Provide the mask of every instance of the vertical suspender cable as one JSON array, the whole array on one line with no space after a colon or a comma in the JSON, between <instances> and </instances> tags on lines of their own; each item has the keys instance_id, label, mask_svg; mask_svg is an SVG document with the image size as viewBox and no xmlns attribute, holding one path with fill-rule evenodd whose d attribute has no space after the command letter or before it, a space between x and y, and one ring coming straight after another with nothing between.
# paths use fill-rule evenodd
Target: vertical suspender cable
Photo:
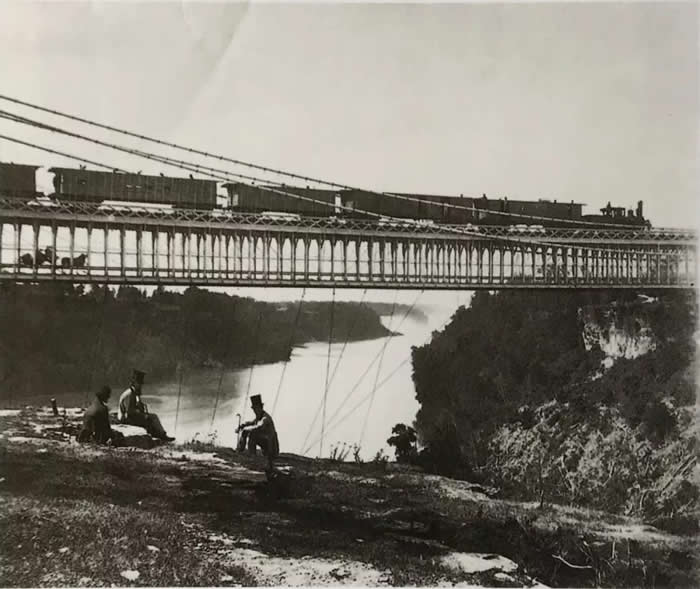
<instances>
[{"instance_id":1,"label":"vertical suspender cable","mask_svg":"<svg viewBox=\"0 0 700 589\"><path fill-rule=\"evenodd\" d=\"M106 306L108 287L105 283L104 288L103 297L101 307L101 316L100 325L93 351L89 380L88 391L86 391L86 396L85 403L86 405L88 400L87 398L93 387L93 382L98 352L102 346L106 310Z\"/></svg>"},{"instance_id":2,"label":"vertical suspender cable","mask_svg":"<svg viewBox=\"0 0 700 589\"><path fill-rule=\"evenodd\" d=\"M330 367L330 363L334 316L335 294L335 288L333 288L332 295L332 300L330 316L330 325L328 345L327 360L325 386L323 400L321 431L321 435L319 449L319 457L322 458L323 442L325 426L326 410L328 388Z\"/></svg>"},{"instance_id":3,"label":"vertical suspender cable","mask_svg":"<svg viewBox=\"0 0 700 589\"><path fill-rule=\"evenodd\" d=\"M218 407L224 374L225 373L226 365L230 351L233 338L230 338L226 347L224 351L224 355L222 359L222 365L218 383L216 396L211 420L209 430L210 434L211 433L214 423ZM231 333L235 330L231 329Z\"/></svg>"},{"instance_id":4,"label":"vertical suspender cable","mask_svg":"<svg viewBox=\"0 0 700 589\"><path fill-rule=\"evenodd\" d=\"M304 286L297 309L292 331L291 330L288 346L290 350L290 357L285 360L278 385L271 412L273 416L276 408L282 386L289 360L291 357L293 343L300 318L301 312L306 290Z\"/></svg>"},{"instance_id":5,"label":"vertical suspender cable","mask_svg":"<svg viewBox=\"0 0 700 589\"><path fill-rule=\"evenodd\" d=\"M257 351L259 339L259 334L263 311L261 309L258 314L258 320L256 326L255 339L255 343L253 349L253 356L249 376L244 404L244 409L247 402L250 394L252 382L253 375L255 366L255 362L257 355Z\"/></svg>"},{"instance_id":6,"label":"vertical suspender cable","mask_svg":"<svg viewBox=\"0 0 700 589\"><path fill-rule=\"evenodd\" d=\"M179 369L179 374L178 393L177 397L174 430L174 435L177 431L180 405L183 381L186 350L186 314L183 309L185 296L181 295L183 304L181 307L182 320L181 327L181 337L182 341L180 362Z\"/></svg>"}]
</instances>

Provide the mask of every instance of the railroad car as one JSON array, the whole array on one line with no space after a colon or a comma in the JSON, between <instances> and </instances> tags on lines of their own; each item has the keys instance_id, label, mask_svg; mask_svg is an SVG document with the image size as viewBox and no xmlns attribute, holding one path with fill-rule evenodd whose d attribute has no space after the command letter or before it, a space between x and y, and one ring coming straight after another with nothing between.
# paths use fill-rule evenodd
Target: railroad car
<instances>
[{"instance_id":1,"label":"railroad car","mask_svg":"<svg viewBox=\"0 0 700 589\"><path fill-rule=\"evenodd\" d=\"M32 198L37 195L36 182L36 171L40 166L0 162L0 193L12 197Z\"/></svg>"},{"instance_id":2,"label":"railroad car","mask_svg":"<svg viewBox=\"0 0 700 589\"><path fill-rule=\"evenodd\" d=\"M331 216L337 213L340 200L336 191L286 186L282 187L265 185L255 186L242 183L227 183L222 186L227 190L230 208L243 212L256 213L267 211L272 211L318 217ZM283 192L297 195L303 198L296 198L282 194Z\"/></svg>"},{"instance_id":3,"label":"railroad car","mask_svg":"<svg viewBox=\"0 0 700 589\"><path fill-rule=\"evenodd\" d=\"M48 170L54 174L54 194L56 198L66 201L97 202L108 200L158 204L169 204L180 208L213 209L217 205L217 185L216 181L190 178L145 175L132 173L110 172L55 167Z\"/></svg>"}]
</instances>

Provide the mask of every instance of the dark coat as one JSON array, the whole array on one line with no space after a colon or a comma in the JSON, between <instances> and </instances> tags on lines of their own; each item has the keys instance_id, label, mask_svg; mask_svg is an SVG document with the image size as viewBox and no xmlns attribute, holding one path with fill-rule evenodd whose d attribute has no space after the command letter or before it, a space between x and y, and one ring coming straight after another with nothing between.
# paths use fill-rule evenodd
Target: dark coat
<instances>
[{"instance_id":1,"label":"dark coat","mask_svg":"<svg viewBox=\"0 0 700 589\"><path fill-rule=\"evenodd\" d=\"M109 418L108 408L96 398L92 404L86 411L84 417L83 426L78 436L78 441L84 442L88 441L92 441L103 444L114 437L114 433L110 425Z\"/></svg>"}]
</instances>

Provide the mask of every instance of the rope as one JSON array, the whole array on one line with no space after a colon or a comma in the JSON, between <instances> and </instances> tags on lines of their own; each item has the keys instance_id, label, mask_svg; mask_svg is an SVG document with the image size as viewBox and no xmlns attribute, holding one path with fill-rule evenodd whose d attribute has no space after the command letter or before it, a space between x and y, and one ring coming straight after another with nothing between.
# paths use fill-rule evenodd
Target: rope
<instances>
[{"instance_id":1,"label":"rope","mask_svg":"<svg viewBox=\"0 0 700 589\"><path fill-rule=\"evenodd\" d=\"M356 313L354 319L346 336L346 338L338 358L335 364L334 369L328 384L329 390L332 385L340 363L343 357L344 353L354 329L358 321L359 317ZM319 403L313 419L309 427L305 438L299 450L303 451L319 416L323 405ZM365 287L359 305L361 305L368 290Z\"/></svg>"},{"instance_id":2,"label":"rope","mask_svg":"<svg viewBox=\"0 0 700 589\"><path fill-rule=\"evenodd\" d=\"M304 298L306 291L306 287L304 287L302 291L301 297L298 305L296 314L289 340L288 347L290 350L290 355L284 362L274 400L271 413L274 415L285 375L289 360L290 360L292 352L292 347L299 321Z\"/></svg>"},{"instance_id":3,"label":"rope","mask_svg":"<svg viewBox=\"0 0 700 589\"><path fill-rule=\"evenodd\" d=\"M378 381L380 374L384 356L387 347L393 336L394 332L392 331L388 338L385 341L381 351L379 361L372 391L372 395L363 424L358 442L358 446L361 446L370 414L374 399ZM393 321L397 295L398 291L395 291L394 299L391 310L389 322L389 329L391 329L391 325Z\"/></svg>"},{"instance_id":4,"label":"rope","mask_svg":"<svg viewBox=\"0 0 700 589\"><path fill-rule=\"evenodd\" d=\"M325 386L323 398L322 423L321 424L321 435L319 449L319 457L323 457L323 442L325 426L325 422L327 398L329 383L329 377L330 363L333 328L334 318L335 296L335 288L333 288L332 295L332 300L330 316L330 325L328 345L326 371Z\"/></svg>"},{"instance_id":5,"label":"rope","mask_svg":"<svg viewBox=\"0 0 700 589\"><path fill-rule=\"evenodd\" d=\"M377 192L361 189L344 184L294 173L203 151L147 136L66 113L48 108L0 94L0 99L36 110L44 112L134 138L198 155L223 161L277 175L328 186L348 190L357 190L381 196L448 208L467 210L472 212L473 208L449 203L437 203L416 198L389 192ZM536 220L552 220L552 218L541 216L488 210L488 213L502 216ZM599 223L581 220L565 219L555 219L556 221L576 224L600 226L604 225L620 227L625 225L616 223Z\"/></svg>"},{"instance_id":6,"label":"rope","mask_svg":"<svg viewBox=\"0 0 700 589\"><path fill-rule=\"evenodd\" d=\"M379 358L379 354L377 354L371 362L370 362L365 370L347 394L341 403L330 418L329 423L333 422L334 419L360 385L372 367ZM422 289L416 298L404 315L396 328L398 330L401 326L419 300L424 291ZM315 445L316 441L313 443L305 447L301 454L305 454Z\"/></svg>"}]
</instances>

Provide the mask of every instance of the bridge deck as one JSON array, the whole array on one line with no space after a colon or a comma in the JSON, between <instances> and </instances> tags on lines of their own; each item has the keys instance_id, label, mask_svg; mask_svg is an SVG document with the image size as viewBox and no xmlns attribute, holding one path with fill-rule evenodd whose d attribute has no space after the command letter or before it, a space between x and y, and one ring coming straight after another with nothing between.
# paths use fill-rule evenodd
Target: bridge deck
<instances>
[{"instance_id":1,"label":"bridge deck","mask_svg":"<svg viewBox=\"0 0 700 589\"><path fill-rule=\"evenodd\" d=\"M553 228L529 229L532 233L517 233L509 226L462 227L395 221L341 220L326 218L273 219L262 215L182 210L171 211L78 204L39 205L16 199L0 198L0 281L70 281L74 282L228 286L267 286L359 288L490 289L499 288L530 289L553 288L597 289L608 288L694 288L696 271L696 236L693 231Z\"/></svg>"}]
</instances>

